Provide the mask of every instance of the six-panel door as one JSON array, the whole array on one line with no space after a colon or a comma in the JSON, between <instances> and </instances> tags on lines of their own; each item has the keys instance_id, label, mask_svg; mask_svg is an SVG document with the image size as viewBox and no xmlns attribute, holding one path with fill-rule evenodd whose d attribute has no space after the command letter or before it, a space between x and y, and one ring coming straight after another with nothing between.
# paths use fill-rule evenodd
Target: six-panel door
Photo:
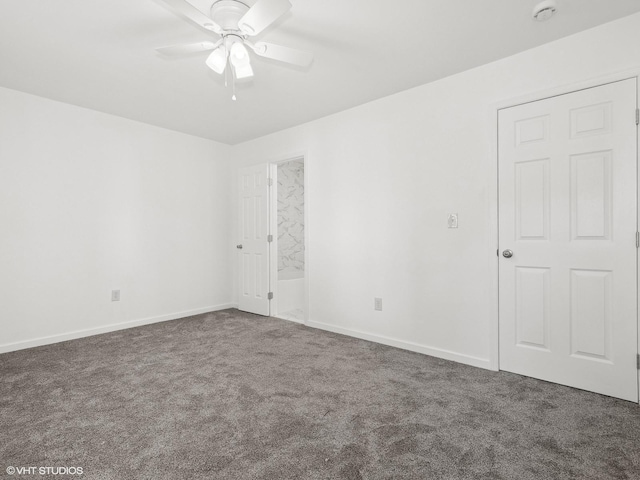
<instances>
[{"instance_id":1,"label":"six-panel door","mask_svg":"<svg viewBox=\"0 0 640 480\"><path fill-rule=\"evenodd\" d=\"M637 347L636 248L636 80L630 79L501 110L499 114L499 247L500 369L638 402L636 361ZM502 253L507 248L514 252L508 259Z\"/></svg>"},{"instance_id":2,"label":"six-panel door","mask_svg":"<svg viewBox=\"0 0 640 480\"><path fill-rule=\"evenodd\" d=\"M267 316L270 314L268 294L269 290L269 257L267 237L269 224L268 219L269 209L268 164L240 169L239 175L240 179L239 190L239 206L240 216L239 221L240 237L238 246L239 270L239 310Z\"/></svg>"}]
</instances>

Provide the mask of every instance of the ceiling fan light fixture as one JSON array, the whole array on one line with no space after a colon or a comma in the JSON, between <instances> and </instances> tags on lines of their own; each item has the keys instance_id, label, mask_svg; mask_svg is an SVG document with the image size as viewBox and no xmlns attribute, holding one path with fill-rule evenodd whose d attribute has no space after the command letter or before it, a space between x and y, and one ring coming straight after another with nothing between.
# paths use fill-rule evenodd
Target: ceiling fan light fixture
<instances>
[{"instance_id":1,"label":"ceiling fan light fixture","mask_svg":"<svg viewBox=\"0 0 640 480\"><path fill-rule=\"evenodd\" d=\"M206 61L206 65L214 71L219 74L223 73L226 67L227 61L227 49L222 45L210 54Z\"/></svg>"},{"instance_id":2,"label":"ceiling fan light fixture","mask_svg":"<svg viewBox=\"0 0 640 480\"><path fill-rule=\"evenodd\" d=\"M247 63L249 62L248 52L245 46L240 42L234 42L230 49L230 59L231 63L235 66Z\"/></svg>"},{"instance_id":3,"label":"ceiling fan light fixture","mask_svg":"<svg viewBox=\"0 0 640 480\"><path fill-rule=\"evenodd\" d=\"M238 79L242 79L251 77L254 75L253 70L249 62L245 62L247 63L239 65L234 65L235 78Z\"/></svg>"},{"instance_id":4,"label":"ceiling fan light fixture","mask_svg":"<svg viewBox=\"0 0 640 480\"><path fill-rule=\"evenodd\" d=\"M253 76L253 71L250 62L249 54L245 46L242 41L234 41L229 50L229 60L234 69L236 80Z\"/></svg>"},{"instance_id":5,"label":"ceiling fan light fixture","mask_svg":"<svg viewBox=\"0 0 640 480\"><path fill-rule=\"evenodd\" d=\"M259 56L296 66L309 67L314 57L310 53L279 45L262 42L254 44L249 41L250 36L257 35L283 17L292 7L291 0L251 0L251 7L243 0L212 0L209 17L191 4L192 0L158 0L164 3L172 10L201 28L205 28L221 37L217 43L208 41L185 45L179 45L157 49L160 53L170 56L208 51L212 52L206 60L206 65L221 76L226 73L224 84L226 88L229 78L235 89L235 80L254 76L249 49Z\"/></svg>"}]
</instances>

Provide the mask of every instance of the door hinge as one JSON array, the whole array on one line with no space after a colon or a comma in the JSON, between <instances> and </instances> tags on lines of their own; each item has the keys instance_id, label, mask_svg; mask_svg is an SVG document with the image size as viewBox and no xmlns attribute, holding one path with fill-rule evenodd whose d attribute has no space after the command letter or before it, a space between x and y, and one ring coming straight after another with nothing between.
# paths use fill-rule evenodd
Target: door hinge
<instances>
[{"instance_id":1,"label":"door hinge","mask_svg":"<svg viewBox=\"0 0 640 480\"><path fill-rule=\"evenodd\" d=\"M640 354L637 354L637 369L640 370Z\"/></svg>"},{"instance_id":2,"label":"door hinge","mask_svg":"<svg viewBox=\"0 0 640 480\"><path fill-rule=\"evenodd\" d=\"M267 296L269 300L273 299L273 292L268 292L268 295Z\"/></svg>"},{"instance_id":3,"label":"door hinge","mask_svg":"<svg viewBox=\"0 0 640 480\"><path fill-rule=\"evenodd\" d=\"M267 178L267 184L268 186L272 186L273 184L273 179L271 178Z\"/></svg>"},{"instance_id":4,"label":"door hinge","mask_svg":"<svg viewBox=\"0 0 640 480\"><path fill-rule=\"evenodd\" d=\"M636 248L640 248L640 232L636 232Z\"/></svg>"},{"instance_id":5,"label":"door hinge","mask_svg":"<svg viewBox=\"0 0 640 480\"><path fill-rule=\"evenodd\" d=\"M269 234L271 235L267 235L267 242L269 243L273 242L273 235Z\"/></svg>"},{"instance_id":6,"label":"door hinge","mask_svg":"<svg viewBox=\"0 0 640 480\"><path fill-rule=\"evenodd\" d=\"M640 109L637 108L636 111L636 125L640 125Z\"/></svg>"}]
</instances>

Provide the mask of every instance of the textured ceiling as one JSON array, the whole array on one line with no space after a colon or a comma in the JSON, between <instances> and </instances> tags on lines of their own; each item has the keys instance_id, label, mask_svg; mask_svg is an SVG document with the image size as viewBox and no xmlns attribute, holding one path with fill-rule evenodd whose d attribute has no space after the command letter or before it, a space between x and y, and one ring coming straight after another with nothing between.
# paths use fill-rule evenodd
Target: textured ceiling
<instances>
[{"instance_id":1,"label":"textured ceiling","mask_svg":"<svg viewBox=\"0 0 640 480\"><path fill-rule=\"evenodd\" d=\"M377 0L292 0L292 10L257 39L312 51L316 58L309 68L290 67L265 58L253 58L255 78L237 85L238 101L232 102L230 88L225 88L223 79L205 66L206 53L168 59L155 52L157 47L208 40L215 36L181 19L154 0L2 0L0 7L0 86L11 88L226 143L234 144L297 125L501 58L639 11L638 0L558 0L558 14L546 23L533 22L530 12L538 0L398 0L390 3ZM212 0L190 0L192 4L207 13Z\"/></svg>"}]
</instances>

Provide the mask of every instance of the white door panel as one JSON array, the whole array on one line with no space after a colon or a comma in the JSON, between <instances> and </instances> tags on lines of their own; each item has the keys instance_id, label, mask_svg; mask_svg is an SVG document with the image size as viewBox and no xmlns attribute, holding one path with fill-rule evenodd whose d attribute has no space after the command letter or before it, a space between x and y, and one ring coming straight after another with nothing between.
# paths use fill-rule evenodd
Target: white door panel
<instances>
[{"instance_id":1,"label":"white door panel","mask_svg":"<svg viewBox=\"0 0 640 480\"><path fill-rule=\"evenodd\" d=\"M269 290L269 252L267 239L269 224L268 219L269 207L268 164L240 169L239 201L240 211L239 223L240 227L240 238L238 254L239 260L239 310L267 316L270 314L268 294Z\"/></svg>"},{"instance_id":2,"label":"white door panel","mask_svg":"<svg viewBox=\"0 0 640 480\"><path fill-rule=\"evenodd\" d=\"M638 400L637 352L636 261L635 233L637 228L636 193L636 80L631 79L501 110L499 122L500 369L634 401ZM511 259L501 256L505 248L514 251Z\"/></svg>"}]
</instances>

